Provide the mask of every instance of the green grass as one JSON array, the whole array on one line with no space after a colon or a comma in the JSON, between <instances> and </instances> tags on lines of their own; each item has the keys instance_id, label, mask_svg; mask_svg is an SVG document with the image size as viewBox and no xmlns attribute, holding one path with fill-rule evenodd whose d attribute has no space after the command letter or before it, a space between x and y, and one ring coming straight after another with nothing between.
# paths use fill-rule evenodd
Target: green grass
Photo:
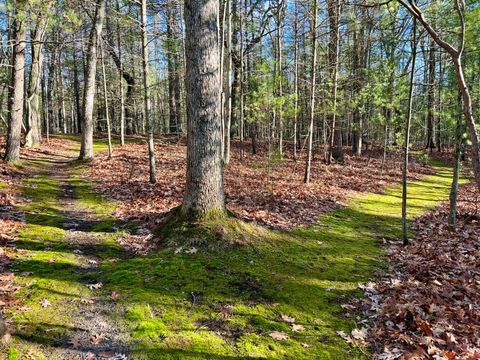
<instances>
[{"instance_id":1,"label":"green grass","mask_svg":"<svg viewBox=\"0 0 480 360\"><path fill-rule=\"evenodd\" d=\"M72 253L72 247L63 241L64 232L51 217L30 218L17 244L28 252L15 267L16 272L34 272L22 281L35 283L22 290L20 295L25 301L25 310L14 315L14 321L22 326L22 332L15 339L8 356L12 358L29 346L38 349L39 344L56 345L59 338L68 336L79 298L92 296L84 283L101 281L105 284L103 295L116 291L120 296L110 314L132 338L130 355L135 359L367 359L366 350L350 346L337 335L336 331L349 332L357 326L353 314L345 313L340 305L360 295L357 284L371 279L375 270L384 265L381 247L382 238L400 238L401 186L388 187L382 194L369 194L352 200L348 207L322 215L317 225L291 232L254 231L255 241L248 241L242 246L229 247L228 252L208 245L208 231L202 234L206 238L188 238L188 229L178 233L176 239L185 249L198 248L197 254L175 253L172 246L164 247L149 256L124 258L115 242L117 234L105 234L93 252L104 260L96 271L82 271L86 259ZM448 197L452 170L435 162L437 174L409 184L409 218L417 216ZM28 208L53 217L60 211L55 196L59 187L47 177L31 180L43 191L39 194L27 187L24 191L33 199ZM91 187L78 174L76 169L71 180L80 204L99 214L108 224L115 205L93 193ZM282 315L294 317L306 330L295 334L289 325L281 320ZM268 334L274 331L281 331L290 334L289 340L274 340ZM56 305L45 309L38 305L44 297ZM230 308L230 316L222 317L220 309Z\"/></svg>"}]
</instances>

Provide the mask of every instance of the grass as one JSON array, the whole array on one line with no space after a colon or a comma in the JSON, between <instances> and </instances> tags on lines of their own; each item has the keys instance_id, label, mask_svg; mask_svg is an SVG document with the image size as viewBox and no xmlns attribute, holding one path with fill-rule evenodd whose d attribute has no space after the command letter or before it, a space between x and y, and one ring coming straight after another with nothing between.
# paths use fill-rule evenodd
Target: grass
<instances>
[{"instance_id":1,"label":"grass","mask_svg":"<svg viewBox=\"0 0 480 360\"><path fill-rule=\"evenodd\" d=\"M17 274L33 272L29 277L18 277L20 283L29 284L19 295L24 301L24 311L14 313L14 321L21 328L8 350L8 359L18 359L32 348L46 358L54 359L43 346L55 349L61 339L68 338L80 298L93 296L84 283L101 281L105 286L101 295L105 298L113 291L119 293L119 300L112 305L111 315L131 337L130 356L135 359L363 359L368 357L365 349L359 349L344 342L335 332L342 331L349 332L356 327L355 314L347 314L340 305L361 294L356 285L372 278L374 271L383 265L382 239L400 237L401 186L388 187L382 194L369 194L352 200L348 207L321 216L318 223L306 229L298 229L292 232L257 231L253 228L239 230L256 235L254 240L225 250L207 246L216 228L207 226L198 238L189 238L188 227L176 234L175 241L186 250L197 248L197 254L175 253L175 247L167 246L146 257L125 257L115 240L119 234L102 232L97 245L84 251L104 259L98 269L85 271L86 257L72 253L73 247L66 242L60 219L62 215L58 200L59 185L46 175L26 181L24 193L32 199L25 209L38 214L31 216L17 243L17 248L27 250L20 253L14 269ZM435 163L437 174L409 184L409 218L417 216L448 197L451 179L451 169ZM79 205L87 207L105 221L100 227L110 228L115 204L97 196L89 184L79 176L81 167L75 167L70 182L78 197ZM293 332L289 324L281 320L282 315L287 315L306 328L303 332ZM289 340L274 340L268 335L274 331L289 333ZM44 297L52 303L51 307L43 308L39 305ZM233 221L232 231L239 231Z\"/></svg>"}]
</instances>

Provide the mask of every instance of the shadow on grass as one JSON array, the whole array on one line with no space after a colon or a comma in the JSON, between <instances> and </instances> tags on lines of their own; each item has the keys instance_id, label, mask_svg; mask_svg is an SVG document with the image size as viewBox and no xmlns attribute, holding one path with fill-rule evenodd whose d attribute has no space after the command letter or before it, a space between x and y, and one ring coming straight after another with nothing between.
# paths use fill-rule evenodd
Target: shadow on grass
<instances>
[{"instance_id":1,"label":"shadow on grass","mask_svg":"<svg viewBox=\"0 0 480 360\"><path fill-rule=\"evenodd\" d=\"M357 284L367 281L382 263L381 238L400 238L401 189L396 185L385 190L383 194L370 194L353 200L350 206L321 216L318 224L291 232L266 232L265 237L227 252L207 251L200 247L190 254L171 248L163 248L145 257L127 257L111 238L99 236L97 244L70 244L62 229L62 223L43 217L27 217L27 231L16 244L18 249L36 252L36 256L24 259L15 266L18 272L31 272L38 283L33 289L37 294L35 299L53 297L60 299L81 297L81 291L87 283L102 282L104 287L91 295L106 300L112 292L118 293L118 300L111 303L111 315L132 338L129 351L134 359L258 359L262 358L337 359L358 359L368 357L341 339L335 331L349 332L356 326L354 314L347 314L339 305L360 294ZM450 172L441 168L438 174L413 183L409 187L410 217L420 214L448 196ZM34 313L24 318L31 331L18 335L29 342L54 346L61 343L62 326L68 332L69 318L65 318L56 336L45 336L35 330L34 323L41 323ZM72 248L101 257L103 261L93 270L72 255ZM46 194L33 198L38 207L57 193L55 184L45 182ZM53 200L43 211L53 218L71 216L61 211ZM291 324L281 320L284 314L295 319L295 323L304 325L304 331L294 333ZM52 234L28 232L28 226L49 228ZM87 185L76 183L81 189L77 201L91 193ZM269 336L274 331L288 334L289 339L278 341ZM93 227L84 229L83 233L96 235Z\"/></svg>"}]
</instances>

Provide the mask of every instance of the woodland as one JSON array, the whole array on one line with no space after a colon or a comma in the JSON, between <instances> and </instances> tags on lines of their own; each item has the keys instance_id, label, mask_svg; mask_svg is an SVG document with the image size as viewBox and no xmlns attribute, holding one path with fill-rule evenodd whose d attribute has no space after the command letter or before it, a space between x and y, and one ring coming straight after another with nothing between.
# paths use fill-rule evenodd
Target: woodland
<instances>
[{"instance_id":1,"label":"woodland","mask_svg":"<svg viewBox=\"0 0 480 360\"><path fill-rule=\"evenodd\" d=\"M475 360L480 358L480 4L474 0L0 0L0 360L273 359Z\"/></svg>"}]
</instances>

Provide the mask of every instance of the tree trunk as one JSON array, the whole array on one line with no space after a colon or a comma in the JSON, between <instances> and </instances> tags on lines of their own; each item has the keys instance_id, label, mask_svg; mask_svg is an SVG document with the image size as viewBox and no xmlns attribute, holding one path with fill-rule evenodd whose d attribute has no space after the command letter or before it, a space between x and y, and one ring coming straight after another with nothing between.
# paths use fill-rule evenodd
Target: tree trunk
<instances>
[{"instance_id":1,"label":"tree trunk","mask_svg":"<svg viewBox=\"0 0 480 360\"><path fill-rule=\"evenodd\" d=\"M293 131L293 158L296 162L297 158L297 129L299 102L299 98L298 94L299 88L299 48L298 43L299 21L299 0L295 0L295 7L294 30L294 97L294 108Z\"/></svg>"},{"instance_id":2,"label":"tree trunk","mask_svg":"<svg viewBox=\"0 0 480 360\"><path fill-rule=\"evenodd\" d=\"M343 162L344 160L342 129L342 122L337 117L337 100L338 80L339 58L339 44L340 40L339 27L339 19L340 7L339 0L328 0L328 8L330 32L329 47L329 64L331 73L332 91L332 103L331 128L333 129L331 137L330 148L330 152L327 163L330 163L331 159L335 160L337 162Z\"/></svg>"},{"instance_id":3,"label":"tree trunk","mask_svg":"<svg viewBox=\"0 0 480 360\"><path fill-rule=\"evenodd\" d=\"M180 131L180 125L181 121L180 117L181 105L180 82L179 71L178 54L177 26L176 15L173 6L174 6L173 2L169 1L166 6L166 12L167 16L166 20L167 30L166 48L168 79L169 101L169 129L170 133L175 134Z\"/></svg>"},{"instance_id":4,"label":"tree trunk","mask_svg":"<svg viewBox=\"0 0 480 360\"><path fill-rule=\"evenodd\" d=\"M106 0L97 0L93 26L90 33L87 57L87 64L85 76L85 84L82 116L83 114L81 146L79 159L86 160L92 159L94 157L93 150L93 114L95 91L97 60L97 49L98 41L101 35L106 7Z\"/></svg>"},{"instance_id":5,"label":"tree trunk","mask_svg":"<svg viewBox=\"0 0 480 360\"><path fill-rule=\"evenodd\" d=\"M428 59L428 81L427 104L428 108L427 113L427 130L425 146L430 152L435 148L434 137L435 111L435 86L436 74L435 43L433 39L430 39L430 43Z\"/></svg>"},{"instance_id":6,"label":"tree trunk","mask_svg":"<svg viewBox=\"0 0 480 360\"><path fill-rule=\"evenodd\" d=\"M308 139L307 156L305 173L304 178L304 183L309 183L310 181L311 163L312 159L313 137L314 126L315 104L316 78L317 47L317 38L316 34L317 22L317 6L318 8L317 0L313 0L312 9L312 13L311 26L310 30L312 39L311 70L311 80L310 103L310 121L308 135Z\"/></svg>"},{"instance_id":7,"label":"tree trunk","mask_svg":"<svg viewBox=\"0 0 480 360\"><path fill-rule=\"evenodd\" d=\"M82 115L81 110L82 106L80 98L80 85L78 73L78 67L77 50L76 45L74 45L73 50L73 70L74 82L73 87L74 85L75 99L76 118L77 122L77 132L80 133L82 132L82 128L81 124L82 120Z\"/></svg>"},{"instance_id":8,"label":"tree trunk","mask_svg":"<svg viewBox=\"0 0 480 360\"><path fill-rule=\"evenodd\" d=\"M456 131L455 146L455 161L454 166L452 183L449 200L450 200L449 222L449 226L453 229L455 229L457 220L457 201L459 185L459 180L461 168L461 159L463 151L463 141L462 137L464 130L461 120L457 117ZM460 96L458 100L460 113L461 115L462 109L462 100Z\"/></svg>"},{"instance_id":9,"label":"tree trunk","mask_svg":"<svg viewBox=\"0 0 480 360\"><path fill-rule=\"evenodd\" d=\"M27 123L27 130L25 147L29 147L38 146L41 141L41 118L40 114L41 74L43 63L43 59L42 50L47 21L44 14L39 14L36 22L35 29L31 35L32 42L31 47L31 53L32 61L28 89L27 108L28 112Z\"/></svg>"},{"instance_id":10,"label":"tree trunk","mask_svg":"<svg viewBox=\"0 0 480 360\"><path fill-rule=\"evenodd\" d=\"M151 116L149 73L148 37L147 30L147 5L146 0L142 0L141 7L141 15L142 45L142 61L143 75L144 97L144 114L147 130L147 137L149 161L149 179L152 184L156 183L155 166L154 141L153 128L153 120Z\"/></svg>"},{"instance_id":11,"label":"tree trunk","mask_svg":"<svg viewBox=\"0 0 480 360\"><path fill-rule=\"evenodd\" d=\"M226 77L227 81L225 85L226 89L225 95L226 99L224 118L225 129L224 130L224 164L228 165L230 161L231 143L230 134L231 130L232 112L231 113L232 105L232 88L230 79L232 74L232 1L236 0L227 0L228 4L228 25L227 46L228 44L227 53L227 73Z\"/></svg>"},{"instance_id":12,"label":"tree trunk","mask_svg":"<svg viewBox=\"0 0 480 360\"><path fill-rule=\"evenodd\" d=\"M9 162L14 161L18 161L20 157L21 133L23 119L24 105L24 85L25 63L26 31L26 26L25 13L22 2L16 2L17 7L13 22L13 36L12 63L11 84L9 100L9 115L6 152L5 151L4 160Z\"/></svg>"},{"instance_id":13,"label":"tree trunk","mask_svg":"<svg viewBox=\"0 0 480 360\"><path fill-rule=\"evenodd\" d=\"M105 113L107 129L108 152L108 158L110 159L112 156L112 149L111 128L109 110L108 96L107 89L107 82L105 69L104 58L104 53L103 48L100 44L101 52L101 61L102 71L103 87L104 99L105 109Z\"/></svg>"},{"instance_id":14,"label":"tree trunk","mask_svg":"<svg viewBox=\"0 0 480 360\"><path fill-rule=\"evenodd\" d=\"M412 118L414 89L415 69L417 45L416 32L416 20L414 20L412 39L412 59L410 77L409 92L408 103L407 120L405 128L404 152L402 178L402 228L403 242L404 246L409 244L408 234L407 213L407 181L409 157L410 135L410 127Z\"/></svg>"},{"instance_id":15,"label":"tree trunk","mask_svg":"<svg viewBox=\"0 0 480 360\"><path fill-rule=\"evenodd\" d=\"M121 45L120 29L118 17L116 23L116 28L117 32L116 36L118 51L118 57L119 67L118 65L119 73L119 79L120 101L120 140L121 146L125 146L125 100L123 82L123 61ZM120 7L119 0L116 0L116 9L120 14Z\"/></svg>"},{"instance_id":16,"label":"tree trunk","mask_svg":"<svg viewBox=\"0 0 480 360\"><path fill-rule=\"evenodd\" d=\"M186 34L186 76L187 106L187 164L186 189L181 212L184 217L190 220L194 220L213 212L225 212L223 180L223 157L221 151L221 130L219 94L220 89L218 61L219 53L217 34L217 22L219 11L219 5L217 0L185 0L184 11Z\"/></svg>"}]
</instances>

